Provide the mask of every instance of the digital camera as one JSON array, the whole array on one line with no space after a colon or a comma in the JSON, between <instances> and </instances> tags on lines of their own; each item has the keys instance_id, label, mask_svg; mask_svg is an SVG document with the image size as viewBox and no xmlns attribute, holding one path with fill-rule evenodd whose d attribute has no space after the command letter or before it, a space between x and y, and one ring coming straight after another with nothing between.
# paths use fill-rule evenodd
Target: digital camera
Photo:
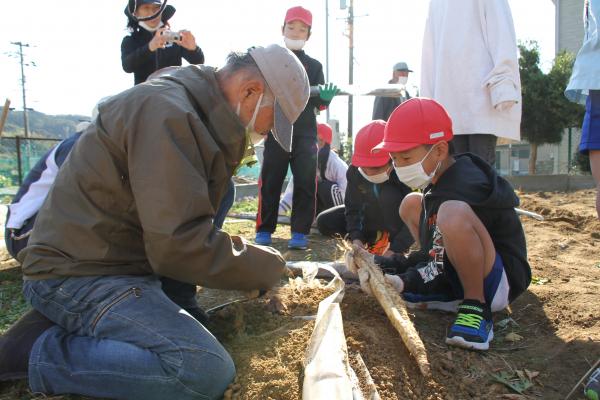
<instances>
[{"instance_id":1,"label":"digital camera","mask_svg":"<svg viewBox=\"0 0 600 400\"><path fill-rule=\"evenodd\" d=\"M169 31L171 30L166 30L162 32L161 31L161 35L165 37L167 42L168 43L172 43L175 41L180 41L181 39L181 35L179 32Z\"/></svg>"}]
</instances>

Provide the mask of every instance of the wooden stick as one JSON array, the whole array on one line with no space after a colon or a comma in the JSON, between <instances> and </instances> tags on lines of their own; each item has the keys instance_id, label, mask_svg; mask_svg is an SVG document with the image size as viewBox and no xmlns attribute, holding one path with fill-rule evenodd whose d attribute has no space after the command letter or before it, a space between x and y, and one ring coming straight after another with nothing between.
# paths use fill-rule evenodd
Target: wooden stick
<instances>
[{"instance_id":1,"label":"wooden stick","mask_svg":"<svg viewBox=\"0 0 600 400\"><path fill-rule=\"evenodd\" d=\"M580 386L588 376L589 375L594 371L596 367L600 365L600 359L598 359L592 366L582 377L576 384L573 388L565 398L565 400L569 400L572 396L578 389L581 391Z\"/></svg>"},{"instance_id":2,"label":"wooden stick","mask_svg":"<svg viewBox=\"0 0 600 400\"><path fill-rule=\"evenodd\" d=\"M387 283L381 270L374 262L373 255L361 249L354 247L354 262L361 268L365 268L369 273L369 283L373 294L380 304L394 327L399 333L406 347L415 359L423 377L431 378L431 368L424 345L420 337L408 315L404 302L396 290Z\"/></svg>"}]
</instances>

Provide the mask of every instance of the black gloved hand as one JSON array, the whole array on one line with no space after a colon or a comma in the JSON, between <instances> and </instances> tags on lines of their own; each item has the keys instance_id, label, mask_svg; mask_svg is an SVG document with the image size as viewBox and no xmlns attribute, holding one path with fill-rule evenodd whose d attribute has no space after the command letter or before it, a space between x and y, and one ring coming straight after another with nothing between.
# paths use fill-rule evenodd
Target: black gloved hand
<instances>
[{"instance_id":1,"label":"black gloved hand","mask_svg":"<svg viewBox=\"0 0 600 400\"><path fill-rule=\"evenodd\" d=\"M409 268L420 262L427 261L429 260L429 255L422 251L415 251L406 256L397 253L389 257L374 255L374 262L380 266L384 273L399 274L404 273Z\"/></svg>"}]
</instances>

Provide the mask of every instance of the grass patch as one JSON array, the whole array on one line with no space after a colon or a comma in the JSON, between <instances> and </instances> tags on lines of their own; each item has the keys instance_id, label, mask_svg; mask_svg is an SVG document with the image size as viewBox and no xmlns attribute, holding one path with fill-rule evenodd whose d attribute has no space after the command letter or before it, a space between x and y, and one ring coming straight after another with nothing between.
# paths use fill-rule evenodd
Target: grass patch
<instances>
[{"instance_id":1,"label":"grass patch","mask_svg":"<svg viewBox=\"0 0 600 400\"><path fill-rule=\"evenodd\" d=\"M0 334L4 333L19 317L31 308L22 294L22 277L20 268L12 268L12 269L0 271Z\"/></svg>"},{"instance_id":2,"label":"grass patch","mask_svg":"<svg viewBox=\"0 0 600 400\"><path fill-rule=\"evenodd\" d=\"M258 198L254 197L249 197L239 200L241 201L236 201L230 209L229 214L252 213L256 213L258 208Z\"/></svg>"}]
</instances>

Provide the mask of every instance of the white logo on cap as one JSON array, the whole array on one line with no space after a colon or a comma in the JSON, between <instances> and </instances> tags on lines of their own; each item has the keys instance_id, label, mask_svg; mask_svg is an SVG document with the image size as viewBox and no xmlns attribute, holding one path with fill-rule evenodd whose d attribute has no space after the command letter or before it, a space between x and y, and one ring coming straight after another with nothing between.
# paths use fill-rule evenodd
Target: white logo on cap
<instances>
[{"instance_id":1,"label":"white logo on cap","mask_svg":"<svg viewBox=\"0 0 600 400\"><path fill-rule=\"evenodd\" d=\"M430 136L430 139L434 139L442 137L444 137L444 132L442 131L438 132L432 133L428 136Z\"/></svg>"}]
</instances>

